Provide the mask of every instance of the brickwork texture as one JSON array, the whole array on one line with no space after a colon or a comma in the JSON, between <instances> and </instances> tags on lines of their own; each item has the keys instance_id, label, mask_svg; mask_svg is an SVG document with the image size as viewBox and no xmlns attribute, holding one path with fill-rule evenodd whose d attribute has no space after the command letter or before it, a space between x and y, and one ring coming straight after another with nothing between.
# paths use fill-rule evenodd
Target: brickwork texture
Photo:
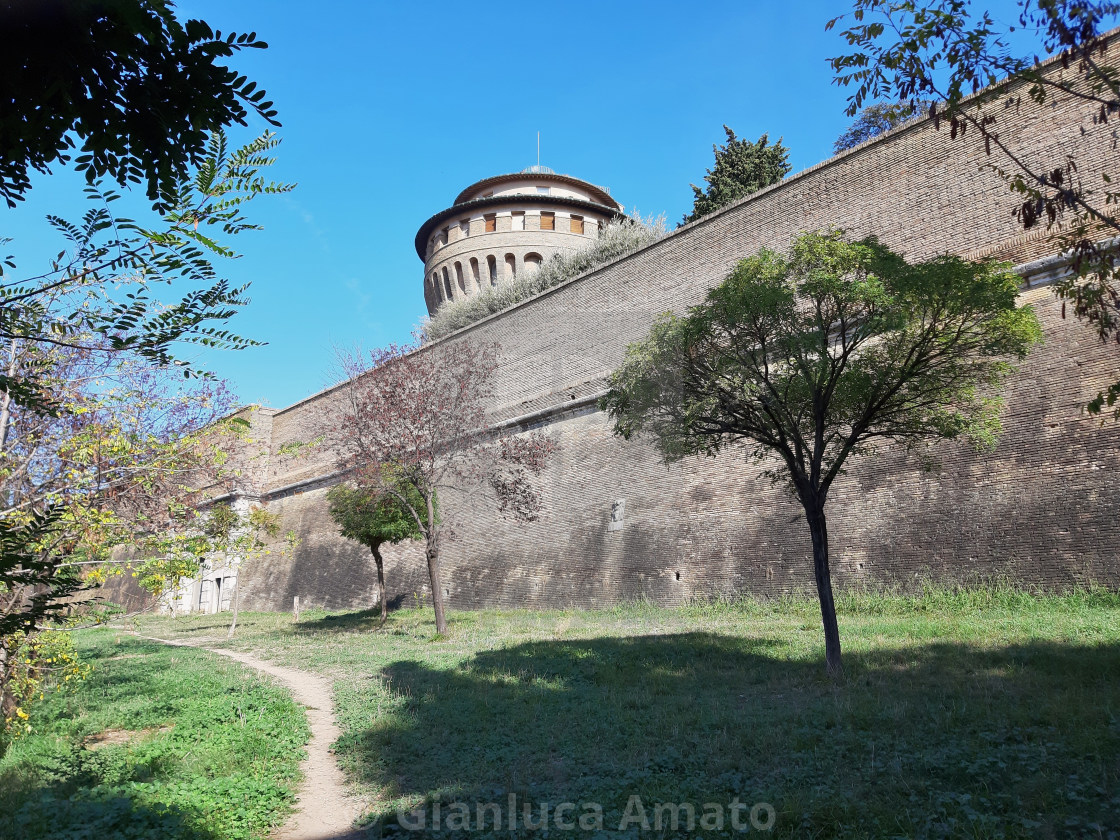
<instances>
[{"instance_id":1,"label":"brickwork texture","mask_svg":"<svg viewBox=\"0 0 1120 840\"><path fill-rule=\"evenodd\" d=\"M493 420L524 417L558 441L559 453L544 476L545 510L538 523L520 524L501 519L484 488L442 499L453 534L443 548L449 606L598 606L643 596L663 604L731 592L772 596L812 586L809 533L798 505L739 452L663 465L648 442L617 439L593 399L629 343L643 337L656 314L693 305L741 259L764 246L783 250L799 231L839 226L853 238L873 234L912 260L947 252L974 257L993 255L1019 264L1055 253L1045 232L1024 233L1011 216L1012 197L990 167L981 142L957 140L923 120L843 154L673 233L656 243L441 340L496 342L503 348ZM1051 589L1091 581L1120 586L1120 425L1086 417L1080 407L1120 371L1118 348L1101 345L1085 325L1062 317L1059 304L1045 286L1023 290L1022 302L1036 307L1047 341L1027 359L1005 393L1004 433L995 452L979 454L955 443L935 447L941 470L925 473L911 454L888 449L854 461L830 496L829 522L836 586L910 588L927 579L945 582L995 577ZM338 478L327 446L299 458L280 457L280 447L330 430L339 394L329 390L273 414L263 499L301 539L293 557L244 569L243 598L248 609L289 609L296 594L303 604L335 608L372 607L375 587L369 550L339 538L326 510L325 489ZM1112 126L1089 127L1085 136L1078 103L1054 100L1038 107L1023 99L1020 112L1001 116L1000 136L1030 162L1051 161L1076 152L1083 181L1092 184L1111 149L1096 135ZM406 545L386 551L391 604L409 603L426 596L427 579L418 545ZM621 526L609 528L612 507L624 500Z\"/></svg>"}]
</instances>

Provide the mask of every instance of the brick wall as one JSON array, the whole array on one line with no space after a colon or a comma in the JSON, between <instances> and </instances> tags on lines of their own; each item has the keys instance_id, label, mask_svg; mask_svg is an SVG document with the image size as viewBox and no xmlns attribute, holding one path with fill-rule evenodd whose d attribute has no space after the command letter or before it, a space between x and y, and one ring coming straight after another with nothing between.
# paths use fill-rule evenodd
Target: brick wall
<instances>
[{"instance_id":1,"label":"brick wall","mask_svg":"<svg viewBox=\"0 0 1120 840\"><path fill-rule=\"evenodd\" d=\"M620 362L626 344L643 336L655 314L696 303L740 259L764 246L783 249L799 231L837 225L853 236L874 234L913 260L944 252L1024 262L1054 252L1045 235L1022 232L1010 214L1011 199L976 139L957 141L922 121L825 162L632 254L444 339L499 342L503 353L493 417L498 420L569 406L542 426L562 447L546 478L546 512L534 525L513 524L498 517L483 493L444 500L445 514L456 526L443 557L451 607L605 604L642 595L664 603L719 592L779 593L811 585L809 536L798 506L736 453L664 466L647 443L617 440L587 397L602 389L604 375ZM978 455L955 443L940 446L941 474L923 474L914 458L896 450L855 462L830 495L830 533L837 586L909 586L922 576L946 580L999 576L1052 588L1090 579L1120 586L1117 555L1120 538L1120 426L1085 418L1079 408L1100 386L1118 376L1120 353L1099 343L1082 323L1063 319L1050 291L1038 287L1024 292L1023 302L1035 305L1046 330L1046 344L1031 356L1008 388L1004 435L995 453ZM292 560L246 571L245 598L250 607L289 608L292 596L333 608L371 604L372 568L362 548L336 538L322 500L333 466L326 446L303 459L274 458L270 466L271 507L304 539ZM1050 161L1076 151L1083 181L1093 184L1109 148L1096 135L1111 127L1092 127L1082 136L1077 103L1052 101L1041 107L1028 102L1001 118L1000 136L1029 161ZM272 416L272 450L330 429L339 392L327 391ZM420 552L412 545L386 553L391 597L399 601L426 592ZM608 530L611 505L625 499L623 527Z\"/></svg>"}]
</instances>

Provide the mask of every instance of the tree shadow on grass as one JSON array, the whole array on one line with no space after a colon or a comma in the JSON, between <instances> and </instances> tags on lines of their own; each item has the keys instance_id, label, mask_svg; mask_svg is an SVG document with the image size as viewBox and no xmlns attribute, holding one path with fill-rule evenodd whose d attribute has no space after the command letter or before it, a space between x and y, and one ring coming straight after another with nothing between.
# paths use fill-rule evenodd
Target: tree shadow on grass
<instances>
[{"instance_id":1,"label":"tree shadow on grass","mask_svg":"<svg viewBox=\"0 0 1120 840\"><path fill-rule=\"evenodd\" d=\"M606 830L617 828L631 795L645 802L710 803L771 803L778 814L772 837L1080 836L1120 824L1120 652L1120 646L1080 646L1038 641L985 650L953 642L846 654L847 680L838 687L825 677L819 660L797 657L779 640L687 633L639 637L534 642L479 653L457 667L442 669L411 661L395 662L340 699L346 732L336 749L353 774L379 790L384 809L376 831L391 831L396 807L426 803L463 801L474 815L479 803L531 803L535 816L541 802L600 803Z\"/></svg>"},{"instance_id":2,"label":"tree shadow on grass","mask_svg":"<svg viewBox=\"0 0 1120 840\"><path fill-rule=\"evenodd\" d=\"M124 796L119 796L96 800L79 799L61 788L49 787L38 791L35 797L23 801L19 807L0 816L0 834L11 840L73 840L80 838L157 838L161 840L224 840L218 835L193 824L190 814L168 805L153 807L141 805Z\"/></svg>"},{"instance_id":3,"label":"tree shadow on grass","mask_svg":"<svg viewBox=\"0 0 1120 840\"><path fill-rule=\"evenodd\" d=\"M321 636L325 633L343 633L370 632L378 630L381 626L381 617L379 607L369 609L344 613L327 615L320 618L310 619L303 618L299 622L292 625L291 632L298 635Z\"/></svg>"}]
</instances>

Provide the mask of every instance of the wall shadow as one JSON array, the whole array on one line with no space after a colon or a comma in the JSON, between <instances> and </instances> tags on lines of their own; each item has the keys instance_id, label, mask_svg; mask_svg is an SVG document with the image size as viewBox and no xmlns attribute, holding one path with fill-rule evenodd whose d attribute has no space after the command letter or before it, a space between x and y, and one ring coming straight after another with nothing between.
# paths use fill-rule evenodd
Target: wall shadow
<instances>
[{"instance_id":1,"label":"wall shadow","mask_svg":"<svg viewBox=\"0 0 1120 840\"><path fill-rule=\"evenodd\" d=\"M381 791L381 799L421 803L430 820L432 803L465 802L473 815L479 803L530 803L591 802L603 804L607 831L618 824L630 795L654 802L721 803L772 803L779 819L771 836L1068 836L1116 823L1120 770L1120 684L1120 648L1033 641L991 649L950 642L846 654L847 679L838 687L828 680L816 655L800 657L780 641L696 633L606 639L537 641L479 653L455 668L441 668L410 660L391 663L341 700L363 723L348 727L336 750L350 773ZM403 831L394 815L383 814L371 837Z\"/></svg>"}]
</instances>

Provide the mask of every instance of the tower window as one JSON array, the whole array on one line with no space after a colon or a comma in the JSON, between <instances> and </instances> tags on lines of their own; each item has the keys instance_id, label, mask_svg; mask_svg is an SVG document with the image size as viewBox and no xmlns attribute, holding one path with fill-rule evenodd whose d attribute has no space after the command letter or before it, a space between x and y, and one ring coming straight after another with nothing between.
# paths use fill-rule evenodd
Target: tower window
<instances>
[{"instance_id":1,"label":"tower window","mask_svg":"<svg viewBox=\"0 0 1120 840\"><path fill-rule=\"evenodd\" d=\"M479 263L477 259L472 257L470 263L471 273L476 289L481 289L480 272Z\"/></svg>"},{"instance_id":2,"label":"tower window","mask_svg":"<svg viewBox=\"0 0 1120 840\"><path fill-rule=\"evenodd\" d=\"M540 230L555 230L555 214L551 212L543 211L540 217Z\"/></svg>"},{"instance_id":3,"label":"tower window","mask_svg":"<svg viewBox=\"0 0 1120 840\"><path fill-rule=\"evenodd\" d=\"M511 230L516 231L523 231L525 228L525 213L522 211L513 211L511 215Z\"/></svg>"},{"instance_id":4,"label":"tower window","mask_svg":"<svg viewBox=\"0 0 1120 840\"><path fill-rule=\"evenodd\" d=\"M525 262L526 270L530 272L535 272L539 270L543 261L541 255L536 253L530 253L525 256Z\"/></svg>"},{"instance_id":5,"label":"tower window","mask_svg":"<svg viewBox=\"0 0 1120 840\"><path fill-rule=\"evenodd\" d=\"M446 267L442 268L443 281L446 293L446 300L451 300L453 297L451 284L448 272Z\"/></svg>"},{"instance_id":6,"label":"tower window","mask_svg":"<svg viewBox=\"0 0 1120 840\"><path fill-rule=\"evenodd\" d=\"M454 265L457 284L462 292L466 293L466 288L464 280L463 268L460 262L456 262Z\"/></svg>"},{"instance_id":7,"label":"tower window","mask_svg":"<svg viewBox=\"0 0 1120 840\"><path fill-rule=\"evenodd\" d=\"M546 195L550 194L550 188L547 186L537 186L535 191L539 194L543 194Z\"/></svg>"},{"instance_id":8,"label":"tower window","mask_svg":"<svg viewBox=\"0 0 1120 840\"><path fill-rule=\"evenodd\" d=\"M497 273L496 258L492 255L487 256L487 260L489 279L491 286L497 286Z\"/></svg>"},{"instance_id":9,"label":"tower window","mask_svg":"<svg viewBox=\"0 0 1120 840\"><path fill-rule=\"evenodd\" d=\"M584 231L584 220L582 216L572 215L570 218L570 232L583 235Z\"/></svg>"},{"instance_id":10,"label":"tower window","mask_svg":"<svg viewBox=\"0 0 1120 840\"><path fill-rule=\"evenodd\" d=\"M461 235L464 237L469 236L470 232L470 222L469 218L460 220L459 224Z\"/></svg>"},{"instance_id":11,"label":"tower window","mask_svg":"<svg viewBox=\"0 0 1120 840\"><path fill-rule=\"evenodd\" d=\"M496 214L484 214L485 232L496 232Z\"/></svg>"},{"instance_id":12,"label":"tower window","mask_svg":"<svg viewBox=\"0 0 1120 840\"><path fill-rule=\"evenodd\" d=\"M506 270L506 274L510 279L514 279L516 276L516 257L512 254L508 254L505 256Z\"/></svg>"}]
</instances>

